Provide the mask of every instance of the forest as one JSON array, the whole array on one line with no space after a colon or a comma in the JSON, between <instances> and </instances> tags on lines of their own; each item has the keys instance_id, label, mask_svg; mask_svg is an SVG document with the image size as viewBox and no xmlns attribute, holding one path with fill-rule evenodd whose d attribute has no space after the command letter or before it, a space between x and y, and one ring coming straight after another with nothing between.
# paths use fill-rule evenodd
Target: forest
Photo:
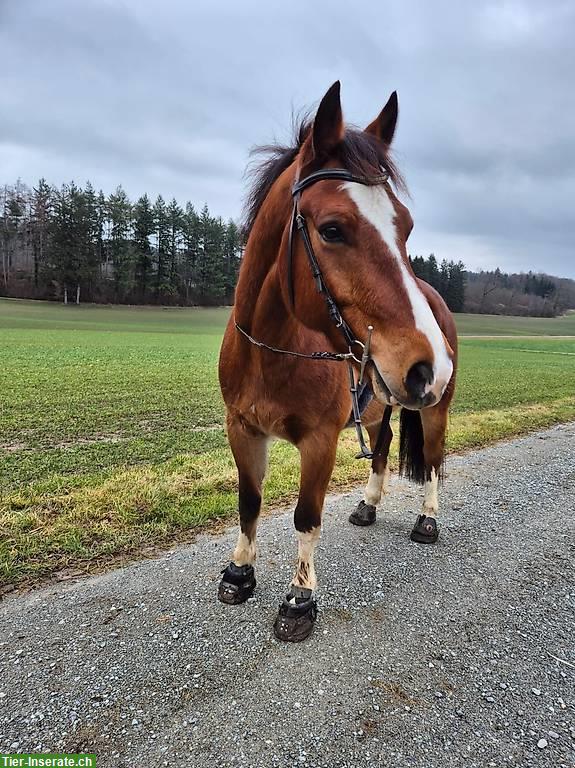
<instances>
[{"instance_id":1,"label":"forest","mask_svg":"<svg viewBox=\"0 0 575 768\"><path fill-rule=\"evenodd\" d=\"M220 305L232 303L243 247L241 227L234 221L212 215L206 205L198 212L190 202L181 205L174 199L168 202L159 194L153 201L146 193L132 202L121 186L107 196L87 182L83 187L73 182L56 187L42 179L32 189L21 182L0 187L0 295L16 297L58 300L67 303L82 302L177 305ZM575 307L575 281L532 272L507 275L499 270L474 272L466 270L463 261L438 261L433 253L426 257L414 254L410 259L415 274L430 283L441 294L452 311L478 313L552 317Z\"/></svg>"},{"instance_id":2,"label":"forest","mask_svg":"<svg viewBox=\"0 0 575 768\"><path fill-rule=\"evenodd\" d=\"M419 256L410 256L411 265L416 275L432 285L442 296L452 311L479 314L549 317L558 316L575 307L575 280L560 278L541 273L536 274L532 272L507 274L499 270L473 272L466 269L463 263L444 260L439 264L433 253L426 258Z\"/></svg>"},{"instance_id":3,"label":"forest","mask_svg":"<svg viewBox=\"0 0 575 768\"><path fill-rule=\"evenodd\" d=\"M241 239L239 229L233 219L226 222L210 213L206 205L198 212L189 201L183 207L174 199L167 203L159 194L153 202L146 193L133 203L121 187L107 197L88 182L83 188L72 182L57 189L42 179L32 190L21 183L0 189L0 241L1 259L0 294L18 297L53 299L77 303L81 301L144 304L218 305L232 302L241 256Z\"/></svg>"}]
</instances>

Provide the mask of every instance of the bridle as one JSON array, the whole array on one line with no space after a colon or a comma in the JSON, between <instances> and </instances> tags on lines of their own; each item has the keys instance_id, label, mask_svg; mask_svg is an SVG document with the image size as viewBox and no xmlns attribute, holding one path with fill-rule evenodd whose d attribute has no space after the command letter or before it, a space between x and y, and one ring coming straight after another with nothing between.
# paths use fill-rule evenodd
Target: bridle
<instances>
[{"instance_id":1,"label":"bridle","mask_svg":"<svg viewBox=\"0 0 575 768\"><path fill-rule=\"evenodd\" d=\"M330 318L343 337L348 349L348 353L341 353L322 351L307 354L273 347L255 339L236 323L234 327L254 345L272 352L301 358L342 362L346 360L348 367L353 418L360 450L356 457L371 459L380 452L391 415L392 409L389 405L385 408L377 440L372 452L368 449L363 434L359 401L359 389L362 385L366 366L370 359L370 350L372 326L368 326L365 344L358 339L344 318L327 286L312 245L306 221L299 209L300 196L303 191L317 182L325 180L341 180L371 186L385 183L389 177L387 171L372 177L357 176L343 168L329 168L314 172L296 182L292 188L293 205L288 236L287 269L288 292L292 310L295 305L295 294L293 276L293 250L294 232L299 232L303 242L317 290L324 297ZM356 383L353 365L353 360L360 365L360 372ZM355 346L361 348L361 358L357 357L353 350Z\"/></svg>"}]
</instances>

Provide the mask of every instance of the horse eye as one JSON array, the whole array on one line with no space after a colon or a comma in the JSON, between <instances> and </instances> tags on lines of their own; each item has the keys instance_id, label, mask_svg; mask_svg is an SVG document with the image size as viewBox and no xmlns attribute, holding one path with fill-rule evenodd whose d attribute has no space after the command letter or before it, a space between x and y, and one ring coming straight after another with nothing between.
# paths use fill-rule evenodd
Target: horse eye
<instances>
[{"instance_id":1,"label":"horse eye","mask_svg":"<svg viewBox=\"0 0 575 768\"><path fill-rule=\"evenodd\" d=\"M327 225L329 226L322 227L319 231L320 235L325 242L331 243L344 242L344 237L343 233L340 228L334 225Z\"/></svg>"}]
</instances>

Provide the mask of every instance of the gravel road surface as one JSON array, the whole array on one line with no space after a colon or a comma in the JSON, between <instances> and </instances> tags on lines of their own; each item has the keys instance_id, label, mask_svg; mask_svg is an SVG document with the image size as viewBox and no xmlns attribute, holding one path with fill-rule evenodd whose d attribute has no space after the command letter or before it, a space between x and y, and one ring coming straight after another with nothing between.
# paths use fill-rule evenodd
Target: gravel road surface
<instances>
[{"instance_id":1,"label":"gravel road surface","mask_svg":"<svg viewBox=\"0 0 575 768\"><path fill-rule=\"evenodd\" d=\"M256 596L240 607L228 607L215 601L219 574L229 557L237 531L201 538L158 559L134 564L114 572L6 598L0 605L0 751L95 751L99 768L139 766L263 767L306 766L335 768L366 765L434 767L545 766L559 768L575 765L575 422L450 460L442 497L441 536L435 547L410 543L408 535L421 501L421 489L395 480L372 529L350 527L346 517L361 497L361 490L327 499L323 537L317 554L319 619L314 635L302 645L280 644L272 635L272 622L293 570L296 544L289 511L267 518L260 525Z\"/></svg>"}]
</instances>

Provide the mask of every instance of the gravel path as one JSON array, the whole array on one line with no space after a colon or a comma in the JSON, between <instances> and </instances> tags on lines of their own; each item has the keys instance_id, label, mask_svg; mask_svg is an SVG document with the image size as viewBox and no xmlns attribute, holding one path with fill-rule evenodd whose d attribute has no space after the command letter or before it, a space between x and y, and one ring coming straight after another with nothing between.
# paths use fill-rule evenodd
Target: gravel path
<instances>
[{"instance_id":1,"label":"gravel path","mask_svg":"<svg viewBox=\"0 0 575 768\"><path fill-rule=\"evenodd\" d=\"M407 538L422 496L419 489L396 480L373 529L350 527L346 516L361 497L361 490L328 499L323 536L317 558L320 614L314 635L303 645L283 645L273 638L270 625L291 576L296 545L288 512L261 521L257 596L241 607L222 606L215 598L220 569L226 564L236 533L202 538L157 560L138 563L118 571L4 600L0 607L0 751L94 751L100 768L138 766L199 766L203 768L305 766L338 768L369 765L435 767L545 766L561 768L575 765L575 578L574 573L575 423L449 460L439 543L432 548L411 543Z\"/></svg>"}]
</instances>

